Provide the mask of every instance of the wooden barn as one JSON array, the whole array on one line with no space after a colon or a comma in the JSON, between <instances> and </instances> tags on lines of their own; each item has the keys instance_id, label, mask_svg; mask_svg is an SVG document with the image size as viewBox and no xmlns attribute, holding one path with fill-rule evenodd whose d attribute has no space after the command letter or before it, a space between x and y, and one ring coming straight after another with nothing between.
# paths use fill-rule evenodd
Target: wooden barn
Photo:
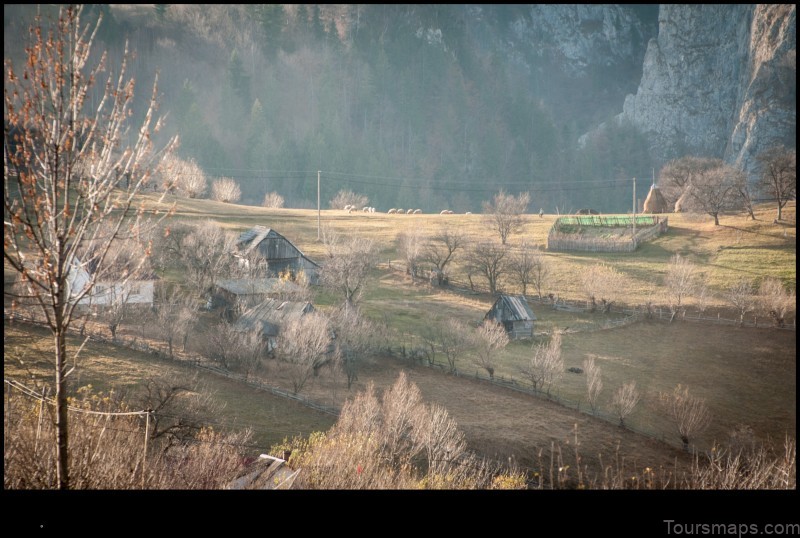
<instances>
[{"instance_id":1,"label":"wooden barn","mask_svg":"<svg viewBox=\"0 0 800 538\"><path fill-rule=\"evenodd\" d=\"M490 319L502 324L508 333L511 339L529 338L533 337L535 315L528 304L524 296L500 295L500 296L486 315L484 320Z\"/></svg>"},{"instance_id":2,"label":"wooden barn","mask_svg":"<svg viewBox=\"0 0 800 538\"><path fill-rule=\"evenodd\" d=\"M234 325L235 331L247 335L255 335L268 341L268 352L275 348L280 330L282 325L299 318L315 310L311 302L303 302L283 301L270 298L244 312Z\"/></svg>"},{"instance_id":3,"label":"wooden barn","mask_svg":"<svg viewBox=\"0 0 800 538\"><path fill-rule=\"evenodd\" d=\"M287 239L275 231L264 226L257 225L251 229L242 233L237 240L237 251L234 255L239 259L241 264L247 265L253 254L257 254L267 262L270 276L277 277L282 273L289 272L294 278L303 271L311 283L317 283L318 277L319 265L307 257L294 245Z\"/></svg>"}]
</instances>

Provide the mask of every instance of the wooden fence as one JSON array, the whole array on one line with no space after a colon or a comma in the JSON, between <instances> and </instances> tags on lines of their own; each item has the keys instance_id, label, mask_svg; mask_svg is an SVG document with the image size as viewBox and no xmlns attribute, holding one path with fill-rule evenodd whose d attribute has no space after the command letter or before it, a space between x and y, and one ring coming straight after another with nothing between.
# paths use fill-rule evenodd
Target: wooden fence
<instances>
[{"instance_id":1,"label":"wooden fence","mask_svg":"<svg viewBox=\"0 0 800 538\"><path fill-rule=\"evenodd\" d=\"M606 216L581 216L559 217L554 223L548 235L547 246L548 250L555 251L619 252L634 252L641 242L647 241L665 232L668 228L668 218L656 216L636 216L636 224L643 227L633 236L618 238L582 237L576 233L581 227L595 228L600 227L618 228L625 227L631 227L633 220L631 216L619 215L610 215Z\"/></svg>"}]
</instances>

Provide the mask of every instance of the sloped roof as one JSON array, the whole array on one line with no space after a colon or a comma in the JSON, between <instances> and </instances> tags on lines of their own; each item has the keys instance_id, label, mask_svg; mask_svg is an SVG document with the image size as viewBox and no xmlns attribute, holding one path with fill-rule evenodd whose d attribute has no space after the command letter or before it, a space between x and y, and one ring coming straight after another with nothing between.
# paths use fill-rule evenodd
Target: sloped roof
<instances>
[{"instance_id":1,"label":"sloped roof","mask_svg":"<svg viewBox=\"0 0 800 538\"><path fill-rule=\"evenodd\" d=\"M274 299L268 299L246 311L237 321L234 326L237 331L246 332L256 329L261 330L266 336L276 336L278 327L285 323L297 319L314 310L313 305L309 302L282 301Z\"/></svg>"},{"instance_id":2,"label":"sloped roof","mask_svg":"<svg viewBox=\"0 0 800 538\"><path fill-rule=\"evenodd\" d=\"M503 308L502 310L505 316L503 321L529 321L537 319L524 296L501 295L492 307L490 313L495 310L498 303L502 303Z\"/></svg>"},{"instance_id":3,"label":"sloped roof","mask_svg":"<svg viewBox=\"0 0 800 538\"><path fill-rule=\"evenodd\" d=\"M239 255L247 256L267 238L276 239L281 239L285 241L297 252L297 256L291 256L292 258L299 257L303 258L318 268L318 264L309 258L295 245L291 241L274 230L261 225L257 225L250 229L241 233L236 242L236 244L239 249Z\"/></svg>"},{"instance_id":4,"label":"sloped roof","mask_svg":"<svg viewBox=\"0 0 800 538\"><path fill-rule=\"evenodd\" d=\"M221 279L217 281L216 286L235 295L267 294L272 293L276 293L280 291L293 292L299 291L300 287L292 282L286 281L276 278L262 278L260 279Z\"/></svg>"}]
</instances>

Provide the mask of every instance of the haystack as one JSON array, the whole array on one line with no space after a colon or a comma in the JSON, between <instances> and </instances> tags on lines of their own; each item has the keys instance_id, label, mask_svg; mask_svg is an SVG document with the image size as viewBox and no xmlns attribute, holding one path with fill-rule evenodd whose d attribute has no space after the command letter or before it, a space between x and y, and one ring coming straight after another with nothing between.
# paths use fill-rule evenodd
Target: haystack
<instances>
[{"instance_id":1,"label":"haystack","mask_svg":"<svg viewBox=\"0 0 800 538\"><path fill-rule=\"evenodd\" d=\"M657 186L652 185L648 195L644 203L644 213L653 214L665 213L669 211L668 203Z\"/></svg>"}]
</instances>

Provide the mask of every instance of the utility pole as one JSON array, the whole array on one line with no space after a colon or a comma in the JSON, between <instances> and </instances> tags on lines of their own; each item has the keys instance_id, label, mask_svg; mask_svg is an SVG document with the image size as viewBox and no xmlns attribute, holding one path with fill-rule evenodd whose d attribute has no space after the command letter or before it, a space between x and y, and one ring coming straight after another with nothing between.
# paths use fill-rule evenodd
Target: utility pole
<instances>
[{"instance_id":1,"label":"utility pole","mask_svg":"<svg viewBox=\"0 0 800 538\"><path fill-rule=\"evenodd\" d=\"M637 207L636 200L636 185L635 180L636 182L635 176L633 179L633 235L635 240L636 230L636 211Z\"/></svg>"},{"instance_id":2,"label":"utility pole","mask_svg":"<svg viewBox=\"0 0 800 538\"><path fill-rule=\"evenodd\" d=\"M318 191L317 195L318 209L318 241L322 240L321 239L321 235L320 230L321 229L320 222L320 212L321 214L320 207L320 179L321 171L318 171Z\"/></svg>"}]
</instances>

